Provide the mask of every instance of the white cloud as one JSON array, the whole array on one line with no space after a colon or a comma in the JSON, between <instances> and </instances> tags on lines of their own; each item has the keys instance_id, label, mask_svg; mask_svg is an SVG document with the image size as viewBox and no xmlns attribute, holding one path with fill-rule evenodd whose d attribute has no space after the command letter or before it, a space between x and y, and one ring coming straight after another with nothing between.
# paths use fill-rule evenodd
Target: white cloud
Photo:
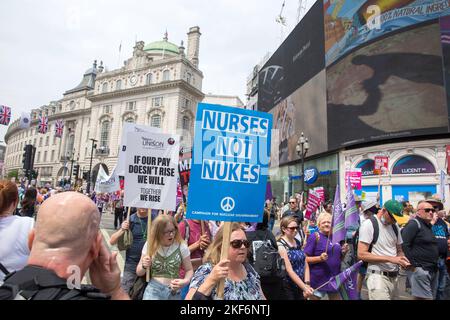
<instances>
[{"instance_id":1,"label":"white cloud","mask_svg":"<svg viewBox=\"0 0 450 320\"><path fill-rule=\"evenodd\" d=\"M204 72L203 92L221 94L237 95L245 102L246 79L254 67L268 51L273 52L296 24L298 1L287 0L283 14L287 19L288 26L282 30L276 19L279 14L283 0L196 0L192 1L176 0L157 1L153 0L41 0L1 0L0 5L0 68L2 76L0 80L0 104L10 105L13 110L13 119L17 119L22 111L27 111L61 98L64 92L78 85L85 70L91 67L93 60L103 60L109 70L115 69L131 56L135 39L151 42L162 38L167 27L170 42L178 44L183 40L186 46L188 28L199 25L202 35L200 42L200 69ZM0 141L4 138L6 127L0 125ZM122 50L119 60L118 48L122 41ZM315 0L308 0L310 6Z\"/></svg>"}]
</instances>

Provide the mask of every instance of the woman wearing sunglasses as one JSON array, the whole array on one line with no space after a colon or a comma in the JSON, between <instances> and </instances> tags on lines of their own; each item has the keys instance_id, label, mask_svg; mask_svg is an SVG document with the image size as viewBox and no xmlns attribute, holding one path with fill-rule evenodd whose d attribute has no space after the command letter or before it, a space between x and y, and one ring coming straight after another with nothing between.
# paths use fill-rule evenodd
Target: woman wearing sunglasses
<instances>
[{"instance_id":1,"label":"woman wearing sunglasses","mask_svg":"<svg viewBox=\"0 0 450 320\"><path fill-rule=\"evenodd\" d=\"M320 231L310 235L307 240L305 247L305 252L307 256L307 260L310 266L311 276L311 284L313 288L318 288L329 280L340 273L341 260L342 258L348 250L348 244L346 244L342 247L337 243L333 243L329 240L331 229L331 222L332 216L326 212L321 212L317 219L317 223ZM314 291L313 300L317 300L321 299L326 295L328 295L329 300L341 300L339 293L329 285L326 285L319 290Z\"/></svg>"},{"instance_id":2,"label":"woman wearing sunglasses","mask_svg":"<svg viewBox=\"0 0 450 320\"><path fill-rule=\"evenodd\" d=\"M256 272L250 264L246 261L248 249L250 245L245 233L242 229L239 223L232 223L231 228L230 244L228 252L228 259L221 260L221 250L223 238L223 227L220 228L211 244L205 253L204 260L204 264L197 269L192 279L186 300L206 300L217 299L217 287L221 279L225 279L224 294L223 300L258 300L265 299L261 289L260 281Z\"/></svg>"},{"instance_id":3,"label":"woman wearing sunglasses","mask_svg":"<svg viewBox=\"0 0 450 320\"><path fill-rule=\"evenodd\" d=\"M143 300L181 300L180 290L189 283L193 273L193 269L190 257L190 251L188 247L181 237L174 217L169 215L158 215L152 225L149 242L144 245L141 258L136 270L137 276L142 276L146 274L146 269L150 268L151 279L147 285L143 296ZM185 272L184 278L180 279L180 266L182 265ZM150 255L147 255L147 244L150 243Z\"/></svg>"},{"instance_id":4,"label":"woman wearing sunglasses","mask_svg":"<svg viewBox=\"0 0 450 320\"><path fill-rule=\"evenodd\" d=\"M310 275L309 274L309 267L306 261L306 257L302 249L300 241L295 237L301 227L298 223L298 219L294 216L286 216L281 220L280 227L281 235L278 241L278 247L280 255L284 259L288 276L284 281L285 294L286 294L288 300L302 300L312 295L313 291L309 284Z\"/></svg>"}]
</instances>

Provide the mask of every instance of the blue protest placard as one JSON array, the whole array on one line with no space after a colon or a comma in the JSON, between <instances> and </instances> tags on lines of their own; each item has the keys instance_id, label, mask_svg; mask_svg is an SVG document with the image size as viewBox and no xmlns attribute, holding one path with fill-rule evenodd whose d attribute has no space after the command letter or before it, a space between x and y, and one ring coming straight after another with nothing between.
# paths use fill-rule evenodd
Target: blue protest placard
<instances>
[{"instance_id":1,"label":"blue protest placard","mask_svg":"<svg viewBox=\"0 0 450 320\"><path fill-rule=\"evenodd\" d=\"M272 127L272 114L224 106L200 103L198 107L195 126L195 133L187 207L187 219L256 222L262 221L270 156L271 131Z\"/></svg>"}]
</instances>

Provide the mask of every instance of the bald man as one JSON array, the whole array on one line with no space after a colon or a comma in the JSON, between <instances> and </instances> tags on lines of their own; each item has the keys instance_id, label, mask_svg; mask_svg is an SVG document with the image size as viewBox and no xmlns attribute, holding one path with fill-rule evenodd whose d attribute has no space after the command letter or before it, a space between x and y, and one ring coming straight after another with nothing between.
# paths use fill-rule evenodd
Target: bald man
<instances>
[{"instance_id":1,"label":"bald man","mask_svg":"<svg viewBox=\"0 0 450 320\"><path fill-rule=\"evenodd\" d=\"M83 300L98 299L109 299L120 300L129 299L128 295L120 288L120 270L116 261L117 251L111 255L103 243L102 237L99 231L100 215L96 206L88 197L76 192L67 192L54 195L44 202L39 211L35 228L30 234L29 243L31 250L27 266L20 271L5 278L5 283L0 289L0 299L11 299L48 300L71 299ZM95 288L82 286L79 291L81 280L89 269L90 278Z\"/></svg>"}]
</instances>

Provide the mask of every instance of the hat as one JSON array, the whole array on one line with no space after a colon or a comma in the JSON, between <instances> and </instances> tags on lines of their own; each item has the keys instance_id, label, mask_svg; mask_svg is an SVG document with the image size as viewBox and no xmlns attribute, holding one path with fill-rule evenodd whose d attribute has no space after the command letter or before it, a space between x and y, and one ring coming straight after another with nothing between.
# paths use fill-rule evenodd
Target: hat
<instances>
[{"instance_id":1,"label":"hat","mask_svg":"<svg viewBox=\"0 0 450 320\"><path fill-rule=\"evenodd\" d=\"M363 212L372 208L373 207L377 206L378 203L375 201L365 201L362 203L361 210Z\"/></svg>"},{"instance_id":2,"label":"hat","mask_svg":"<svg viewBox=\"0 0 450 320\"><path fill-rule=\"evenodd\" d=\"M402 210L403 212L403 207L398 201L394 200L389 200L387 201L386 201L383 207L387 210L390 215L395 216L393 215L401 217L403 216Z\"/></svg>"},{"instance_id":3,"label":"hat","mask_svg":"<svg viewBox=\"0 0 450 320\"><path fill-rule=\"evenodd\" d=\"M433 207L437 206L438 207L438 211L441 210L443 210L443 204L440 199L433 198L429 198L424 201L430 203Z\"/></svg>"}]
</instances>

